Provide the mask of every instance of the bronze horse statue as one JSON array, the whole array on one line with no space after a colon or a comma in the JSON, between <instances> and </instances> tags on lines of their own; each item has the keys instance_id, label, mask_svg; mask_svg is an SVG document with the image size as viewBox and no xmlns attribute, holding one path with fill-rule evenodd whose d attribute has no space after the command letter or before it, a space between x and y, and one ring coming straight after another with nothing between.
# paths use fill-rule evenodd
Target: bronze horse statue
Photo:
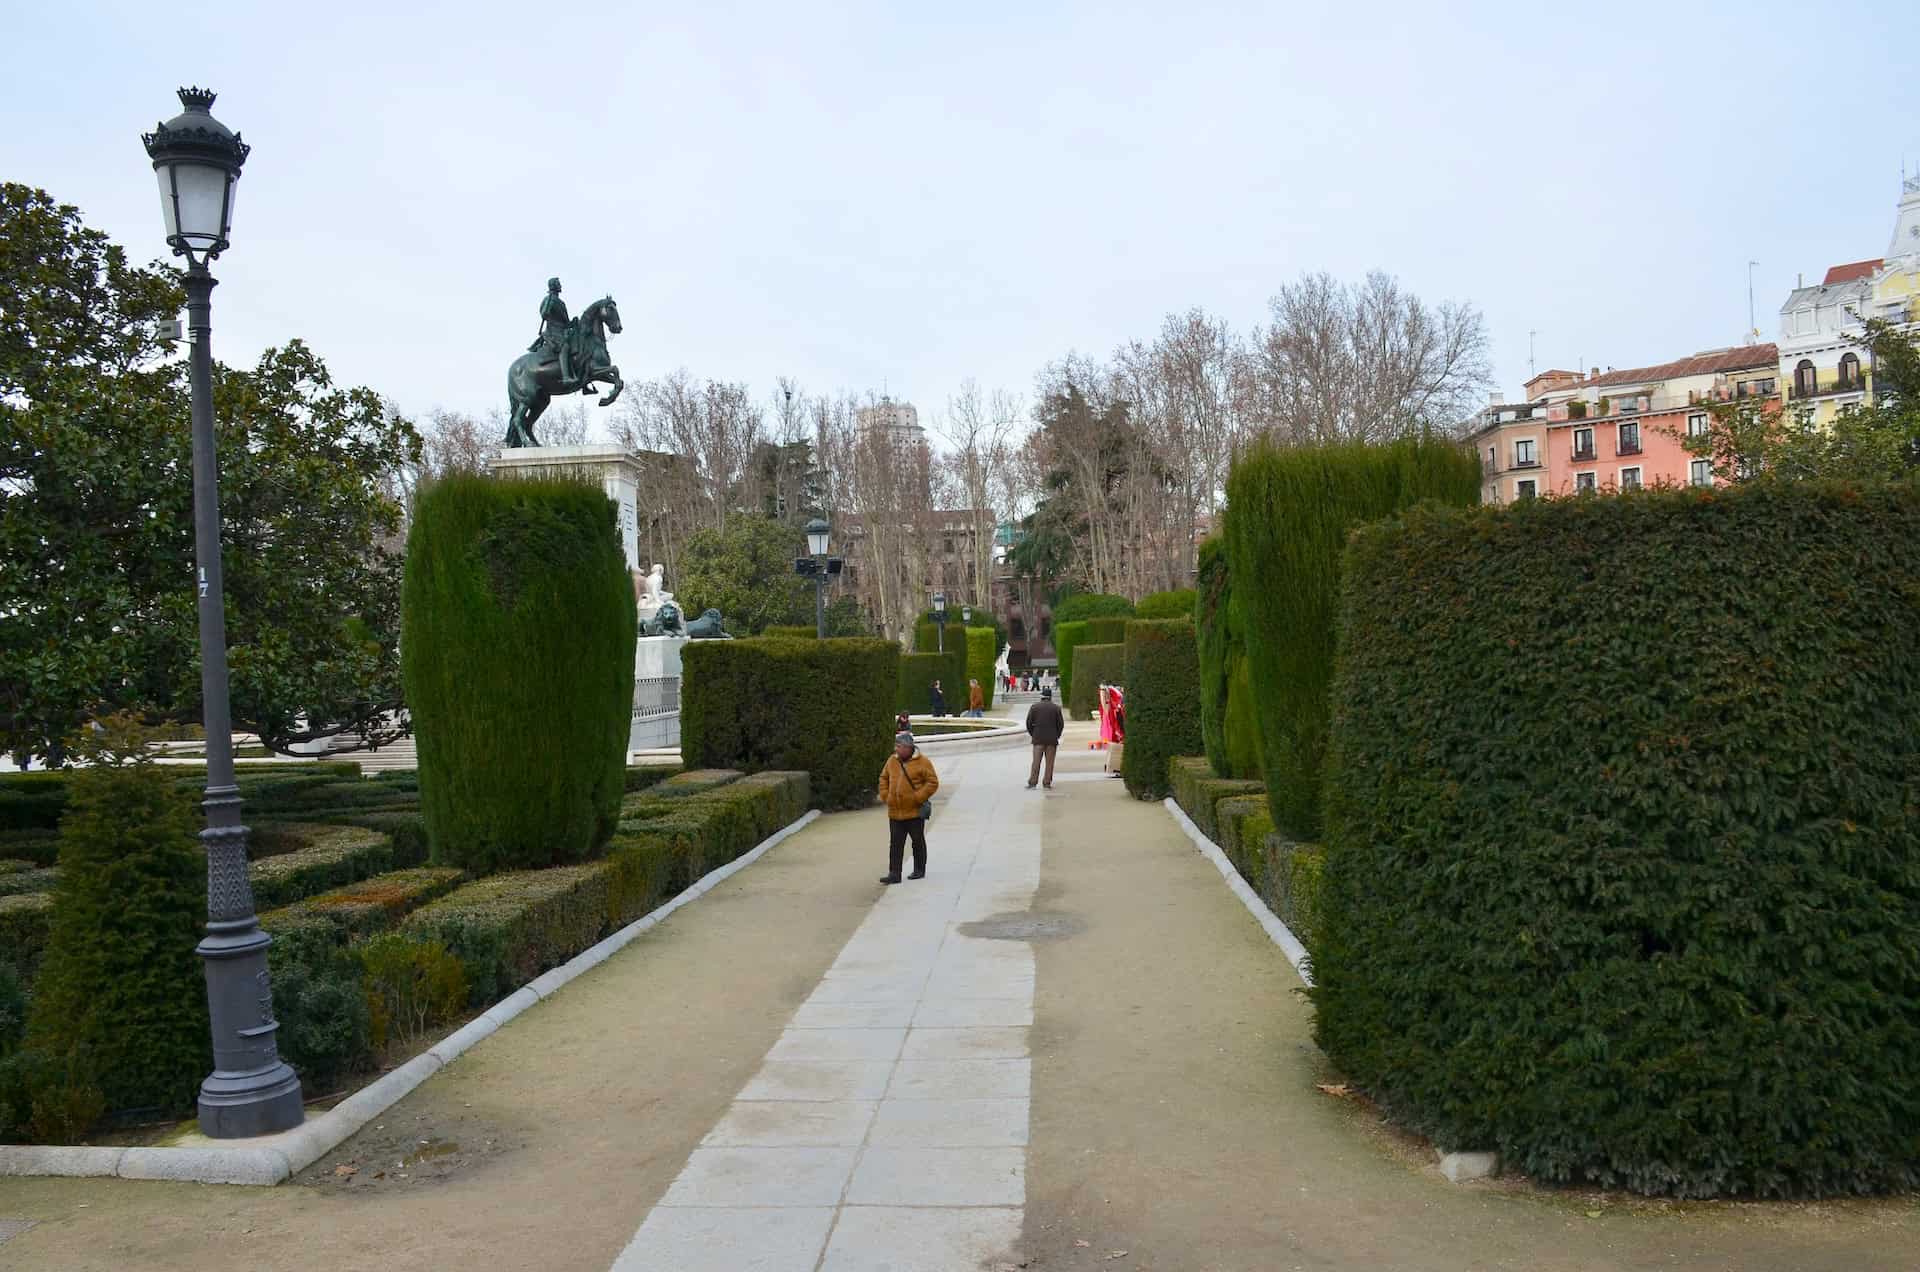
<instances>
[{"instance_id":1,"label":"bronze horse statue","mask_svg":"<svg viewBox=\"0 0 1920 1272\"><path fill-rule=\"evenodd\" d=\"M608 407L625 387L617 366L610 362L606 336L623 331L618 309L610 295L589 305L578 317L572 337L579 341L576 363L581 370L576 379L562 382L560 364L547 349L523 354L512 363L508 371L509 426L504 445L509 448L538 446L532 427L556 394L590 391L592 384L605 382L613 387L597 404Z\"/></svg>"}]
</instances>

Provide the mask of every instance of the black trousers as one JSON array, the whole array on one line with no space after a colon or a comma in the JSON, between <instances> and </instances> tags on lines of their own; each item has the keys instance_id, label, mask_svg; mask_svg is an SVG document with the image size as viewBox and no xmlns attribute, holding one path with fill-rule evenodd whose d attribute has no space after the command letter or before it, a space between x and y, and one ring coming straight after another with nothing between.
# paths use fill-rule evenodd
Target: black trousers
<instances>
[{"instance_id":1,"label":"black trousers","mask_svg":"<svg viewBox=\"0 0 1920 1272\"><path fill-rule=\"evenodd\" d=\"M913 848L914 873L924 873L927 859L927 850L925 836L925 821L919 817L908 820L889 820L890 837L889 850L889 875L897 877L901 875L906 840L911 837Z\"/></svg>"}]
</instances>

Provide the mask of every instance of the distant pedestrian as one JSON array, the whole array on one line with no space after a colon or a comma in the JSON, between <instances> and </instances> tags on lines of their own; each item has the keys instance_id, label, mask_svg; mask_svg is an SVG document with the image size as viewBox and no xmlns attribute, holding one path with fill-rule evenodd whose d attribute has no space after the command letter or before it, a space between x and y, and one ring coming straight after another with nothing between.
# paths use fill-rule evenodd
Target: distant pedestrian
<instances>
[{"instance_id":1,"label":"distant pedestrian","mask_svg":"<svg viewBox=\"0 0 1920 1272\"><path fill-rule=\"evenodd\" d=\"M901 882L905 844L912 839L914 870L907 878L918 880L925 876L927 861L926 831L928 804L940 785L932 763L918 750L912 733L904 730L896 735L894 753L883 766L878 783L878 797L887 806L889 831L889 871L879 881L890 886Z\"/></svg>"},{"instance_id":2,"label":"distant pedestrian","mask_svg":"<svg viewBox=\"0 0 1920 1272\"><path fill-rule=\"evenodd\" d=\"M1058 705L1053 702L1051 689L1043 686L1040 691L1042 699L1031 706L1026 719L1026 728L1032 744L1032 759L1027 789L1032 789L1039 783L1050 789L1053 782L1057 748L1064 730L1064 717Z\"/></svg>"},{"instance_id":3,"label":"distant pedestrian","mask_svg":"<svg viewBox=\"0 0 1920 1272\"><path fill-rule=\"evenodd\" d=\"M910 731L911 726L910 721L910 717L907 712L904 711L897 713L895 723L896 733Z\"/></svg>"},{"instance_id":4,"label":"distant pedestrian","mask_svg":"<svg viewBox=\"0 0 1920 1272\"><path fill-rule=\"evenodd\" d=\"M984 713L984 690L977 679L971 679L969 685L968 716L974 718L982 718Z\"/></svg>"},{"instance_id":5,"label":"distant pedestrian","mask_svg":"<svg viewBox=\"0 0 1920 1272\"><path fill-rule=\"evenodd\" d=\"M946 709L941 683L937 678L932 683L930 689L931 712L934 717L945 717Z\"/></svg>"}]
</instances>

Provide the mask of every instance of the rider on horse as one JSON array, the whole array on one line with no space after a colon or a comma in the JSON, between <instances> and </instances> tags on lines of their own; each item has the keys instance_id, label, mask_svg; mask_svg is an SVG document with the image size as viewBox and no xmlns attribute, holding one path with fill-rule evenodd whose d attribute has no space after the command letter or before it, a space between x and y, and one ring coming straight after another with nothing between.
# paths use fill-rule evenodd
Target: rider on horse
<instances>
[{"instance_id":1,"label":"rider on horse","mask_svg":"<svg viewBox=\"0 0 1920 1272\"><path fill-rule=\"evenodd\" d=\"M579 339L577 325L570 319L566 305L560 296L562 282L556 277L548 280L548 293L541 302L539 312L543 329L529 348L529 352L547 351L557 361L562 392L569 391L577 381L577 355ZM579 391L592 393L591 385L582 384Z\"/></svg>"}]
</instances>

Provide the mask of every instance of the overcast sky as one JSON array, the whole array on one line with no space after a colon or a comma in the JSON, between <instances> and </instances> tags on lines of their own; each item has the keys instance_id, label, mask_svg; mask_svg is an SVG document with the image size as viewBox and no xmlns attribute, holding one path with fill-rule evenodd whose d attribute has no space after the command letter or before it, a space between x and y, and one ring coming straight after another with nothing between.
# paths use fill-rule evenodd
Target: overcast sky
<instances>
[{"instance_id":1,"label":"overcast sky","mask_svg":"<svg viewBox=\"0 0 1920 1272\"><path fill-rule=\"evenodd\" d=\"M1151 335L1167 312L1199 305L1244 327L1264 319L1266 297L1304 270L1392 272L1425 298L1470 300L1487 314L1500 386L1512 396L1527 373L1530 329L1540 366L1642 365L1741 340L1751 258L1764 339L1796 275L1883 253L1903 163L1920 164L1919 4L1867 3L1597 5L971 3L955 5L528 3L256 5L78 4L12 6L0 90L0 176L44 187L144 260L164 252L153 180L137 134L178 111L177 84L218 89L217 115L252 144L215 308L215 356L249 363L264 346L303 336L344 382L368 384L412 411L501 407L506 364L534 336L545 279L559 274L573 308L611 292L626 322L612 352L630 381L682 367L770 394L781 373L812 391L881 390L936 411L963 378L1026 392L1048 359Z\"/></svg>"}]
</instances>

